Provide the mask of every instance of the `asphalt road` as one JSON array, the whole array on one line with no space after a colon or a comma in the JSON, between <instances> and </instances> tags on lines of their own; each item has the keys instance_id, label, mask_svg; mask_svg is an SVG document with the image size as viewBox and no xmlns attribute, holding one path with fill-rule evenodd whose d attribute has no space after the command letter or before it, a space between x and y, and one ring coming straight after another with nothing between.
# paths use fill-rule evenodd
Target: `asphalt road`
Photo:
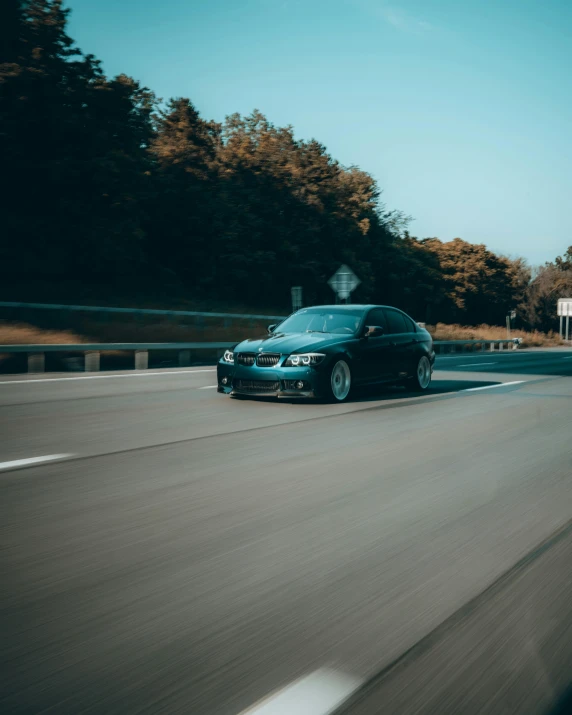
<instances>
[{"instance_id":1,"label":"asphalt road","mask_svg":"<svg viewBox=\"0 0 572 715\"><path fill-rule=\"evenodd\" d=\"M572 599L562 599L572 584L563 564L572 563L572 538L564 527L572 518L572 351L559 349L439 357L430 393L419 397L396 387L360 395L345 405L234 400L216 393L214 371L207 368L96 375L4 376L0 384L0 459L2 690L1 713L187 713L235 715L253 707L252 713L323 713L353 693L345 712L485 712L495 693L495 712L545 712L572 679L572 664L561 643L563 632L572 645ZM558 658L529 661L522 655L540 616L513 638L513 651L490 639L494 653L505 647L502 668L514 676L519 696L532 688L537 697L506 701L493 686L460 705L441 687L409 704L402 697L409 682L418 696L431 664L450 674L472 645L499 634L509 618L503 604L518 614L525 582L538 600L545 618L543 647L559 632ZM453 680L467 693L486 680L485 666L476 666ZM540 550L537 546L557 532L565 535ZM473 603L468 622L457 616Z\"/></svg>"}]
</instances>

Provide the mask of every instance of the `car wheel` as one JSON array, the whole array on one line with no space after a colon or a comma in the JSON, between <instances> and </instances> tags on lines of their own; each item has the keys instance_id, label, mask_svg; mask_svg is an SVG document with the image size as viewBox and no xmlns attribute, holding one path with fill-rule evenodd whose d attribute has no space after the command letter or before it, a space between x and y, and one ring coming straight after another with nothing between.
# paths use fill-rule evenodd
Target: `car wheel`
<instances>
[{"instance_id":1,"label":"car wheel","mask_svg":"<svg viewBox=\"0 0 572 715\"><path fill-rule=\"evenodd\" d=\"M412 386L415 391L421 392L427 390L431 381L431 367L430 362L427 356L424 355L419 358L412 381Z\"/></svg>"},{"instance_id":2,"label":"car wheel","mask_svg":"<svg viewBox=\"0 0 572 715\"><path fill-rule=\"evenodd\" d=\"M328 392L328 397L331 402L343 402L348 398L351 388L351 371L347 362L343 359L339 359L334 364L331 370Z\"/></svg>"}]
</instances>

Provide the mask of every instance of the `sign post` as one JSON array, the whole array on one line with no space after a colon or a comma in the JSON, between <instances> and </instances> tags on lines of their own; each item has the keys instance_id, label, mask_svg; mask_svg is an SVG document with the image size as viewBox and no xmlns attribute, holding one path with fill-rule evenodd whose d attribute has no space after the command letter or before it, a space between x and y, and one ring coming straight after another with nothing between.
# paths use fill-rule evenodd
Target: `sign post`
<instances>
[{"instance_id":1,"label":"sign post","mask_svg":"<svg viewBox=\"0 0 572 715\"><path fill-rule=\"evenodd\" d=\"M511 330L512 322L516 317L516 310L511 310L507 315L506 321L507 331L507 338L510 339L511 335Z\"/></svg>"},{"instance_id":2,"label":"sign post","mask_svg":"<svg viewBox=\"0 0 572 715\"><path fill-rule=\"evenodd\" d=\"M302 308L303 307L302 296L302 287L298 286L299 287L292 287L291 290L292 308L294 312Z\"/></svg>"},{"instance_id":3,"label":"sign post","mask_svg":"<svg viewBox=\"0 0 572 715\"><path fill-rule=\"evenodd\" d=\"M565 339L568 342L570 333L569 332L570 317L572 314L572 298L559 298L557 306L557 313L560 318L560 338L563 339L564 338L563 331L563 319L565 316L566 320Z\"/></svg>"},{"instance_id":4,"label":"sign post","mask_svg":"<svg viewBox=\"0 0 572 715\"><path fill-rule=\"evenodd\" d=\"M344 264L338 270L329 280L328 284L336 294L337 299L345 302L349 302L350 295L361 282L350 268Z\"/></svg>"}]
</instances>

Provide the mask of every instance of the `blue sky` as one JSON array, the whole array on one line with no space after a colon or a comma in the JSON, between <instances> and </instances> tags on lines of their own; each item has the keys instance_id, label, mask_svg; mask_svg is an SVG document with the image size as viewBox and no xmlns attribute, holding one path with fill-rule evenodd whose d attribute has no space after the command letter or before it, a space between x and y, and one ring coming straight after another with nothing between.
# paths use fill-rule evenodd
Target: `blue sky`
<instances>
[{"instance_id":1,"label":"blue sky","mask_svg":"<svg viewBox=\"0 0 572 715\"><path fill-rule=\"evenodd\" d=\"M563 253L572 242L572 3L568 0L265 0L70 0L70 33L84 52L95 53L110 76L124 71L155 91L159 97L188 96L204 117L222 121L227 114L259 109L276 125L293 124L297 137L319 139L343 165L354 164L374 175L381 187L386 205L414 216L411 233L420 237L436 236L446 241L458 236L472 242L483 242L499 253L525 256L534 266Z\"/></svg>"}]
</instances>

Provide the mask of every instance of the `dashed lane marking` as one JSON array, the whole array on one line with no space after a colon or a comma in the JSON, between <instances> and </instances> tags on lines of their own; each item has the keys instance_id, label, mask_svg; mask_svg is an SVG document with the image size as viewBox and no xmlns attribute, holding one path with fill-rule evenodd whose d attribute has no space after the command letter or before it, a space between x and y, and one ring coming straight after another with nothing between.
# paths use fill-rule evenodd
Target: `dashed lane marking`
<instances>
[{"instance_id":1,"label":"dashed lane marking","mask_svg":"<svg viewBox=\"0 0 572 715\"><path fill-rule=\"evenodd\" d=\"M522 384L526 381L514 381L490 385L472 388L468 388L460 391L461 392L473 391L477 391L496 388L504 387L513 385Z\"/></svg>"},{"instance_id":2,"label":"dashed lane marking","mask_svg":"<svg viewBox=\"0 0 572 715\"><path fill-rule=\"evenodd\" d=\"M43 463L57 461L69 458L75 455L70 454L52 454L54 455L49 455L2 462L0 464L0 470L11 470Z\"/></svg>"},{"instance_id":3,"label":"dashed lane marking","mask_svg":"<svg viewBox=\"0 0 572 715\"><path fill-rule=\"evenodd\" d=\"M243 715L327 715L346 701L353 692L362 684L361 680L343 673L327 669L319 669L272 694L240 714Z\"/></svg>"},{"instance_id":4,"label":"dashed lane marking","mask_svg":"<svg viewBox=\"0 0 572 715\"><path fill-rule=\"evenodd\" d=\"M216 371L216 367L211 369L188 370L152 372L137 372L121 374L107 375L96 375L52 378L32 378L21 380L4 380L0 381L0 385L29 384L41 383L74 381L81 380L106 379L112 379L156 376L175 376L185 374L196 374Z\"/></svg>"}]
</instances>

